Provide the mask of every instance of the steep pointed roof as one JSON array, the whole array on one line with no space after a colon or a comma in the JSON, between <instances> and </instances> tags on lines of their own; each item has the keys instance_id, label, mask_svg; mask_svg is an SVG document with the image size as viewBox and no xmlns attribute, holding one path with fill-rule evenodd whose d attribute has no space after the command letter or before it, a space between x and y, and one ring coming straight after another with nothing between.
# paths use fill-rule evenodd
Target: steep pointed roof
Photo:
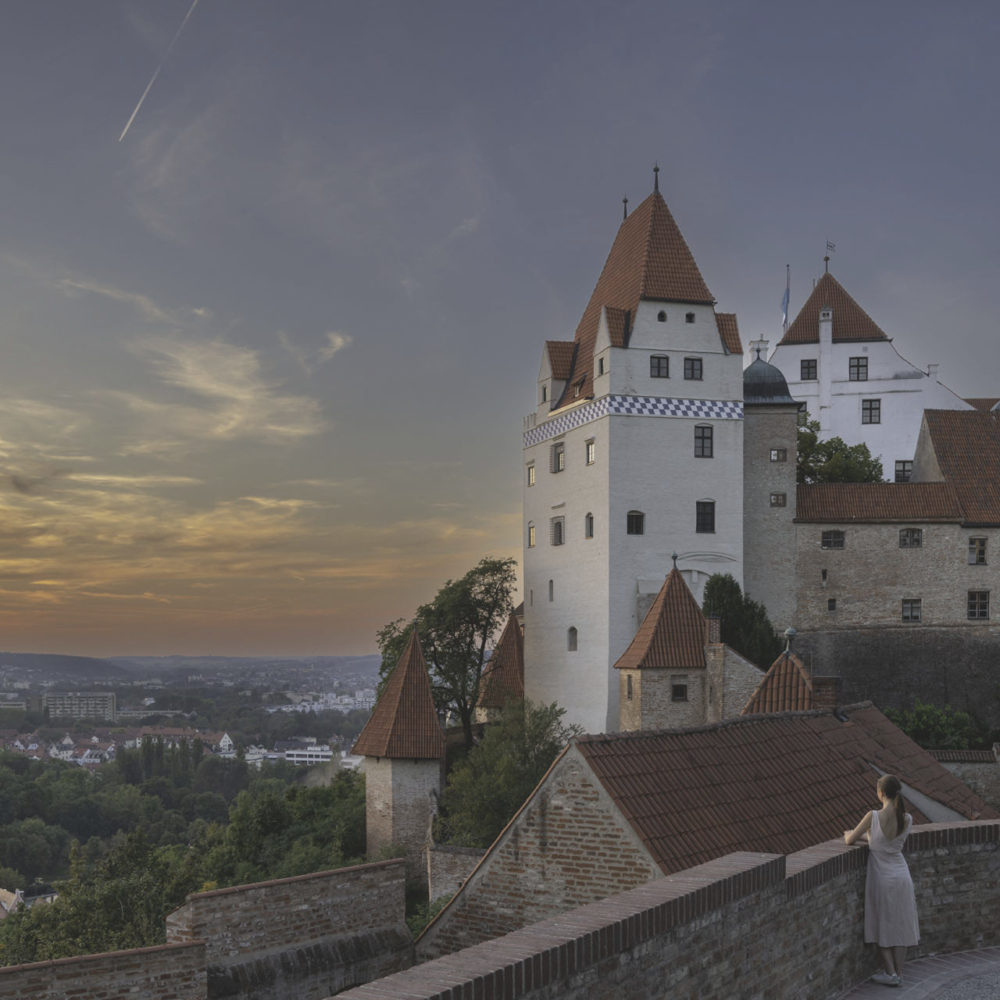
<instances>
[{"instance_id":1,"label":"steep pointed roof","mask_svg":"<svg viewBox=\"0 0 1000 1000\"><path fill-rule=\"evenodd\" d=\"M428 673L415 627L411 632L409 641L369 719L353 747L353 754L371 757L426 759L441 759L445 753L444 737L436 714Z\"/></svg>"},{"instance_id":2,"label":"steep pointed roof","mask_svg":"<svg viewBox=\"0 0 1000 1000\"><path fill-rule=\"evenodd\" d=\"M888 340L886 335L828 271L819 280L810 295L778 345L817 343L819 335L819 314L822 309L829 308L833 310L833 322L832 339L837 342Z\"/></svg>"},{"instance_id":3,"label":"steep pointed roof","mask_svg":"<svg viewBox=\"0 0 1000 1000\"><path fill-rule=\"evenodd\" d=\"M803 663L795 654L785 649L774 661L741 713L745 715L761 713L810 710L816 707L813 696L813 683Z\"/></svg>"},{"instance_id":4,"label":"steep pointed roof","mask_svg":"<svg viewBox=\"0 0 1000 1000\"><path fill-rule=\"evenodd\" d=\"M575 340L577 347L568 384L558 405L578 395L584 397L593 394L593 350L603 307L609 307L628 312L630 323L641 300L648 300L713 305L715 301L704 280L685 240L659 191L655 190L622 223L603 269L576 331Z\"/></svg>"},{"instance_id":5,"label":"steep pointed roof","mask_svg":"<svg viewBox=\"0 0 1000 1000\"><path fill-rule=\"evenodd\" d=\"M481 681L477 707L484 708L503 708L508 701L524 699L524 673L523 638L517 613L513 612L510 616L498 642L487 664Z\"/></svg>"},{"instance_id":6,"label":"steep pointed roof","mask_svg":"<svg viewBox=\"0 0 1000 1000\"><path fill-rule=\"evenodd\" d=\"M630 645L614 665L617 669L667 668L705 668L706 619L679 571L674 567L668 575Z\"/></svg>"}]
</instances>

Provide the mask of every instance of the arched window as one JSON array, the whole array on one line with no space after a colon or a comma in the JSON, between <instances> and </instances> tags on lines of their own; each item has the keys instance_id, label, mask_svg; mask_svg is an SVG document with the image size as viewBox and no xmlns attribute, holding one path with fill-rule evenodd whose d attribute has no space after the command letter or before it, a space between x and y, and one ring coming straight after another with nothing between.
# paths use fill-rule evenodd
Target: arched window
<instances>
[{"instance_id":1,"label":"arched window","mask_svg":"<svg viewBox=\"0 0 1000 1000\"><path fill-rule=\"evenodd\" d=\"M640 535L644 534L644 513L637 510L630 510L627 515L627 534L634 535Z\"/></svg>"},{"instance_id":2,"label":"arched window","mask_svg":"<svg viewBox=\"0 0 1000 1000\"><path fill-rule=\"evenodd\" d=\"M567 647L568 651L577 651L578 645L578 632L576 627L571 626L567 632Z\"/></svg>"},{"instance_id":3,"label":"arched window","mask_svg":"<svg viewBox=\"0 0 1000 1000\"><path fill-rule=\"evenodd\" d=\"M667 314L665 310L660 310L657 315L657 320L660 322L666 322L667 318Z\"/></svg>"},{"instance_id":4,"label":"arched window","mask_svg":"<svg viewBox=\"0 0 1000 1000\"><path fill-rule=\"evenodd\" d=\"M585 538L589 539L594 537L594 515L589 512L585 515L584 522L584 526Z\"/></svg>"}]
</instances>

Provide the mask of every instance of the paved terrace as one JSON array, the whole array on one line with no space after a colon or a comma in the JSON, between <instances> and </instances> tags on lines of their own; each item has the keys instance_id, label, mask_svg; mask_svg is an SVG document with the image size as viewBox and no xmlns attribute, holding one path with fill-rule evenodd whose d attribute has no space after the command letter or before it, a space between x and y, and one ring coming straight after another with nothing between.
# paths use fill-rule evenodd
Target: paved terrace
<instances>
[{"instance_id":1,"label":"paved terrace","mask_svg":"<svg viewBox=\"0 0 1000 1000\"><path fill-rule=\"evenodd\" d=\"M1000 946L979 950L925 958L907 963L904 969L904 982L900 988L890 988L868 981L843 994L840 1000L873 1000L892 997L898 1000L997 1000L1000 996Z\"/></svg>"}]
</instances>

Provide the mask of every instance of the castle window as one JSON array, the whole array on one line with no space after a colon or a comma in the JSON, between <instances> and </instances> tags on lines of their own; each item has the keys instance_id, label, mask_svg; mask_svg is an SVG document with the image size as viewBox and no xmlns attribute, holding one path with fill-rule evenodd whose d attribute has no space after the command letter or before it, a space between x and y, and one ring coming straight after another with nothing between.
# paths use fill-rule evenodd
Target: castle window
<instances>
[{"instance_id":1,"label":"castle window","mask_svg":"<svg viewBox=\"0 0 1000 1000\"><path fill-rule=\"evenodd\" d=\"M685 316L685 322L691 324L695 322L695 312L687 312Z\"/></svg>"},{"instance_id":2,"label":"castle window","mask_svg":"<svg viewBox=\"0 0 1000 1000\"><path fill-rule=\"evenodd\" d=\"M541 402L547 402L547 385L543 384L541 387Z\"/></svg>"},{"instance_id":3,"label":"castle window","mask_svg":"<svg viewBox=\"0 0 1000 1000\"><path fill-rule=\"evenodd\" d=\"M989 591L982 590L976 591L968 591L967 608L968 609L967 616L970 619L989 619Z\"/></svg>"},{"instance_id":4,"label":"castle window","mask_svg":"<svg viewBox=\"0 0 1000 1000\"><path fill-rule=\"evenodd\" d=\"M901 606L901 620L904 622L917 622L921 621L922 607L922 603L921 599L902 599Z\"/></svg>"},{"instance_id":5,"label":"castle window","mask_svg":"<svg viewBox=\"0 0 1000 1000\"><path fill-rule=\"evenodd\" d=\"M787 503L787 497L786 493L781 492L779 493L770 493L770 507L786 507Z\"/></svg>"},{"instance_id":6,"label":"castle window","mask_svg":"<svg viewBox=\"0 0 1000 1000\"><path fill-rule=\"evenodd\" d=\"M567 631L567 651L577 651L578 645L578 632L576 627L570 627Z\"/></svg>"},{"instance_id":7,"label":"castle window","mask_svg":"<svg viewBox=\"0 0 1000 1000\"><path fill-rule=\"evenodd\" d=\"M549 602L554 602L554 582L551 578L548 582L548 598Z\"/></svg>"},{"instance_id":8,"label":"castle window","mask_svg":"<svg viewBox=\"0 0 1000 1000\"><path fill-rule=\"evenodd\" d=\"M657 315L657 320L660 322L666 322L667 318L667 314L664 310L660 310Z\"/></svg>"},{"instance_id":9,"label":"castle window","mask_svg":"<svg viewBox=\"0 0 1000 1000\"><path fill-rule=\"evenodd\" d=\"M699 425L694 427L694 457L713 458L713 427L705 425Z\"/></svg>"},{"instance_id":10,"label":"castle window","mask_svg":"<svg viewBox=\"0 0 1000 1000\"><path fill-rule=\"evenodd\" d=\"M821 533L821 548L826 549L843 549L845 546L845 533L841 530L826 530Z\"/></svg>"},{"instance_id":11,"label":"castle window","mask_svg":"<svg viewBox=\"0 0 1000 1000\"><path fill-rule=\"evenodd\" d=\"M983 537L970 537L968 545L968 565L985 565L987 562L986 554L987 538Z\"/></svg>"},{"instance_id":12,"label":"castle window","mask_svg":"<svg viewBox=\"0 0 1000 1000\"><path fill-rule=\"evenodd\" d=\"M627 514L627 522L626 529L628 535L640 535L644 534L644 513L637 510L630 510Z\"/></svg>"},{"instance_id":13,"label":"castle window","mask_svg":"<svg viewBox=\"0 0 1000 1000\"><path fill-rule=\"evenodd\" d=\"M551 472L556 473L563 471L565 468L565 442L557 442L551 446L550 459Z\"/></svg>"},{"instance_id":14,"label":"castle window","mask_svg":"<svg viewBox=\"0 0 1000 1000\"><path fill-rule=\"evenodd\" d=\"M861 403L862 409L862 413L861 420L862 424L879 424L881 421L881 401L878 399L863 399Z\"/></svg>"},{"instance_id":15,"label":"castle window","mask_svg":"<svg viewBox=\"0 0 1000 1000\"><path fill-rule=\"evenodd\" d=\"M703 376L703 364L701 358L692 357L684 359L684 380L702 380Z\"/></svg>"},{"instance_id":16,"label":"castle window","mask_svg":"<svg viewBox=\"0 0 1000 1000\"><path fill-rule=\"evenodd\" d=\"M770 462L787 462L787 450L784 448L776 448L774 449L770 449Z\"/></svg>"},{"instance_id":17,"label":"castle window","mask_svg":"<svg viewBox=\"0 0 1000 1000\"><path fill-rule=\"evenodd\" d=\"M669 378L669 357L661 355L652 355L650 358L650 376L653 378Z\"/></svg>"},{"instance_id":18,"label":"castle window","mask_svg":"<svg viewBox=\"0 0 1000 1000\"><path fill-rule=\"evenodd\" d=\"M698 501L696 504L696 533L715 533L715 501Z\"/></svg>"},{"instance_id":19,"label":"castle window","mask_svg":"<svg viewBox=\"0 0 1000 1000\"><path fill-rule=\"evenodd\" d=\"M552 545L557 546L564 544L565 538L565 518L561 516L550 519L550 540Z\"/></svg>"},{"instance_id":20,"label":"castle window","mask_svg":"<svg viewBox=\"0 0 1000 1000\"><path fill-rule=\"evenodd\" d=\"M527 546L530 548L535 547L536 539L535 526L533 522L529 522L527 529Z\"/></svg>"},{"instance_id":21,"label":"castle window","mask_svg":"<svg viewBox=\"0 0 1000 1000\"><path fill-rule=\"evenodd\" d=\"M671 679L671 702L688 702L688 688L686 676L679 676Z\"/></svg>"},{"instance_id":22,"label":"castle window","mask_svg":"<svg viewBox=\"0 0 1000 1000\"><path fill-rule=\"evenodd\" d=\"M535 485L535 466L533 462L527 466L527 486L530 487Z\"/></svg>"},{"instance_id":23,"label":"castle window","mask_svg":"<svg viewBox=\"0 0 1000 1000\"><path fill-rule=\"evenodd\" d=\"M598 371L597 373L599 376L605 374L605 359L602 357L598 359Z\"/></svg>"},{"instance_id":24,"label":"castle window","mask_svg":"<svg viewBox=\"0 0 1000 1000\"><path fill-rule=\"evenodd\" d=\"M594 439L590 439L585 442L585 465L592 465L595 463L596 451L596 444Z\"/></svg>"},{"instance_id":25,"label":"castle window","mask_svg":"<svg viewBox=\"0 0 1000 1000\"><path fill-rule=\"evenodd\" d=\"M836 611L837 607L837 602L836 598L829 598L827 602L827 609L831 612Z\"/></svg>"},{"instance_id":26,"label":"castle window","mask_svg":"<svg viewBox=\"0 0 1000 1000\"><path fill-rule=\"evenodd\" d=\"M800 362L800 380L804 381L809 380L817 380L818 376L817 371L817 359L802 359Z\"/></svg>"},{"instance_id":27,"label":"castle window","mask_svg":"<svg viewBox=\"0 0 1000 1000\"><path fill-rule=\"evenodd\" d=\"M897 483L905 483L911 480L913 464L912 460L895 460L895 474L894 481Z\"/></svg>"},{"instance_id":28,"label":"castle window","mask_svg":"<svg viewBox=\"0 0 1000 1000\"><path fill-rule=\"evenodd\" d=\"M633 679L631 674L626 674L626 700L630 701L633 700Z\"/></svg>"},{"instance_id":29,"label":"castle window","mask_svg":"<svg viewBox=\"0 0 1000 1000\"><path fill-rule=\"evenodd\" d=\"M585 515L584 522L584 530L585 538L589 539L594 537L594 514L589 512Z\"/></svg>"},{"instance_id":30,"label":"castle window","mask_svg":"<svg viewBox=\"0 0 1000 1000\"><path fill-rule=\"evenodd\" d=\"M849 381L868 381L868 357L860 356L862 357L849 357Z\"/></svg>"},{"instance_id":31,"label":"castle window","mask_svg":"<svg viewBox=\"0 0 1000 1000\"><path fill-rule=\"evenodd\" d=\"M922 547L922 529L916 528L905 528L899 530L899 548L918 548Z\"/></svg>"}]
</instances>

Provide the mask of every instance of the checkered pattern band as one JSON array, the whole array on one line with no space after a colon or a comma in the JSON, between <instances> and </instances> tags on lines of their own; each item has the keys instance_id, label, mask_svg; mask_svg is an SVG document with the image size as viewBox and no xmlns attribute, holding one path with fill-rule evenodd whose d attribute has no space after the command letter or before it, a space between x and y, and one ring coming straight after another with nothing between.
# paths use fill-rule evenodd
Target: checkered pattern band
<instances>
[{"instance_id":1,"label":"checkered pattern band","mask_svg":"<svg viewBox=\"0 0 1000 1000\"><path fill-rule=\"evenodd\" d=\"M608 415L680 417L741 420L743 416L743 403L738 401L609 395L584 404L526 431L523 436L524 447L532 446Z\"/></svg>"}]
</instances>

